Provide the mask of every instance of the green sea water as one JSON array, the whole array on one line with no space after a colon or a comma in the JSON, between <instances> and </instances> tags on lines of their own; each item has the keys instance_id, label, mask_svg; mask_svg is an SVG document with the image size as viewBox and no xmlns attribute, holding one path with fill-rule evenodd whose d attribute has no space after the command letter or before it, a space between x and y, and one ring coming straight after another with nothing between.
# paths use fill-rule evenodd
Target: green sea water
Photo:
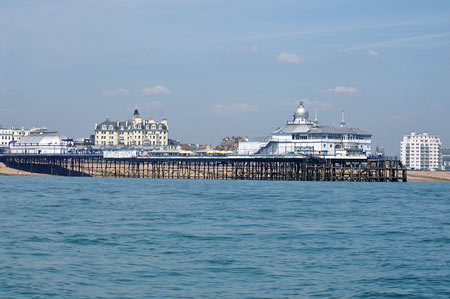
<instances>
[{"instance_id":1,"label":"green sea water","mask_svg":"<svg viewBox=\"0 0 450 299\"><path fill-rule=\"evenodd\" d=\"M0 178L0 298L296 298L301 297L366 298L450 298L450 183L429 182L387 183L232 181L43 177L4 177Z\"/></svg>"}]
</instances>

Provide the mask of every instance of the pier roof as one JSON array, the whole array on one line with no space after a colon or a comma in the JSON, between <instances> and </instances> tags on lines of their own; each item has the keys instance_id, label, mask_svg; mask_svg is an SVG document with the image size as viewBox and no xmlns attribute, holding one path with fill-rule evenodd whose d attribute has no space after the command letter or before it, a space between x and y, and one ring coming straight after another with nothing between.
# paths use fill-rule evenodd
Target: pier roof
<instances>
[{"instance_id":1,"label":"pier roof","mask_svg":"<svg viewBox=\"0 0 450 299\"><path fill-rule=\"evenodd\" d=\"M46 132L44 133L32 133L19 139L15 144L15 146L17 146L23 144L43 144L47 145L50 144L54 145L61 144L63 139L67 139L68 138L64 136L57 132Z\"/></svg>"},{"instance_id":2,"label":"pier roof","mask_svg":"<svg viewBox=\"0 0 450 299\"><path fill-rule=\"evenodd\" d=\"M335 127L327 125L320 126L316 126L305 124L297 124L289 123L274 131L273 134L283 134L302 133L335 134L345 134L358 135L371 136L371 134L357 128L343 127Z\"/></svg>"}]
</instances>

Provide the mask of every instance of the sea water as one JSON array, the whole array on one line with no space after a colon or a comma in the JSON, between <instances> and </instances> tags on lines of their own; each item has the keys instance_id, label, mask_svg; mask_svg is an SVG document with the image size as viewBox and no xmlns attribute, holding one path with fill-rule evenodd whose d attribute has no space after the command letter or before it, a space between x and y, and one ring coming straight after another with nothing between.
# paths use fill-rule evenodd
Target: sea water
<instances>
[{"instance_id":1,"label":"sea water","mask_svg":"<svg viewBox=\"0 0 450 299\"><path fill-rule=\"evenodd\" d=\"M450 298L450 183L429 182L387 183L303 182L84 178L52 177L0 177L0 297L5 298L151 298L290 298L303 297L366 298L413 297Z\"/></svg>"}]
</instances>

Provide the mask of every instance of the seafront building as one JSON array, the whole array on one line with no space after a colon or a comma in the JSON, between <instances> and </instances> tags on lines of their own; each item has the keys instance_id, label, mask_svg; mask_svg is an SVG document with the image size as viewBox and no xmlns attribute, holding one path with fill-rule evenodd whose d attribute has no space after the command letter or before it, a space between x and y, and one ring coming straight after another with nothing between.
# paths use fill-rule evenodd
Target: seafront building
<instances>
[{"instance_id":1,"label":"seafront building","mask_svg":"<svg viewBox=\"0 0 450 299\"><path fill-rule=\"evenodd\" d=\"M12 127L13 137L13 141L15 142L19 140L21 138L30 134L34 132L43 132L47 131L47 128L45 127L34 127L27 129L23 128L25 127L20 128L16 128Z\"/></svg>"},{"instance_id":2,"label":"seafront building","mask_svg":"<svg viewBox=\"0 0 450 299\"><path fill-rule=\"evenodd\" d=\"M26 136L33 132L38 132L45 131L48 129L44 127L34 127L29 129L21 128L16 128L12 127L9 129L0 127L0 145L10 146L8 145L10 144L8 143L17 141L24 136Z\"/></svg>"},{"instance_id":3,"label":"seafront building","mask_svg":"<svg viewBox=\"0 0 450 299\"><path fill-rule=\"evenodd\" d=\"M12 143L16 142L21 138L28 135L33 132L42 132L48 129L44 127L38 128L33 127L33 128L28 129L11 127L10 129L0 127L0 152L2 152L7 151Z\"/></svg>"},{"instance_id":4,"label":"seafront building","mask_svg":"<svg viewBox=\"0 0 450 299\"><path fill-rule=\"evenodd\" d=\"M10 143L13 141L14 141L14 137L12 129L8 129L2 128L0 126L0 147L3 148L8 148Z\"/></svg>"},{"instance_id":5,"label":"seafront building","mask_svg":"<svg viewBox=\"0 0 450 299\"><path fill-rule=\"evenodd\" d=\"M344 115L342 112L342 120L339 127L335 127L328 125L320 125L316 117L314 121L309 120L309 113L304 106L301 100L294 114L292 121L288 121L285 125L272 132L271 136L263 140L244 142L239 142L238 151L239 154L278 155L297 154L306 155L316 155L330 157L363 156L367 156L371 154L371 134L356 128L352 128L347 126L344 120Z\"/></svg>"},{"instance_id":6,"label":"seafront building","mask_svg":"<svg viewBox=\"0 0 450 299\"><path fill-rule=\"evenodd\" d=\"M122 145L123 146L138 146L142 145L153 146L168 146L169 134L167 118L163 118L159 124L152 119L154 118L144 119L139 115L138 109L135 109L133 116L131 119L124 121L112 121L108 118L103 122L99 124L95 124L95 145L111 147Z\"/></svg>"},{"instance_id":7,"label":"seafront building","mask_svg":"<svg viewBox=\"0 0 450 299\"><path fill-rule=\"evenodd\" d=\"M401 161L404 166L411 170L424 170L433 171L442 169L442 144L439 137L430 135L426 132L422 133L411 132L411 135L405 135L400 143L400 149Z\"/></svg>"}]
</instances>

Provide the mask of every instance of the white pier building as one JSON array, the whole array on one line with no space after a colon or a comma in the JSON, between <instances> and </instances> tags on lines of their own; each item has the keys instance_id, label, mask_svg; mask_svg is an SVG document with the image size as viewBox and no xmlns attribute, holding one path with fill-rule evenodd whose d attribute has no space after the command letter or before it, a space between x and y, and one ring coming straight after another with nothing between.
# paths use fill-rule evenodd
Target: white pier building
<instances>
[{"instance_id":1,"label":"white pier building","mask_svg":"<svg viewBox=\"0 0 450 299\"><path fill-rule=\"evenodd\" d=\"M10 154L36 154L43 155L68 154L71 149L73 145L73 141L62 135L56 132L31 132L30 134L21 138L16 142L10 143Z\"/></svg>"},{"instance_id":2,"label":"white pier building","mask_svg":"<svg viewBox=\"0 0 450 299\"><path fill-rule=\"evenodd\" d=\"M347 127L344 121L344 113L342 113L342 120L339 127L335 127L327 125L319 125L316 117L314 121L309 121L309 113L305 108L302 100L300 103L293 116L293 120L272 132L271 136L262 141L239 142L238 154L247 155L251 154L266 155L287 155L292 154L315 155L330 157L367 156L371 154L371 137L372 135L359 129Z\"/></svg>"}]
</instances>

